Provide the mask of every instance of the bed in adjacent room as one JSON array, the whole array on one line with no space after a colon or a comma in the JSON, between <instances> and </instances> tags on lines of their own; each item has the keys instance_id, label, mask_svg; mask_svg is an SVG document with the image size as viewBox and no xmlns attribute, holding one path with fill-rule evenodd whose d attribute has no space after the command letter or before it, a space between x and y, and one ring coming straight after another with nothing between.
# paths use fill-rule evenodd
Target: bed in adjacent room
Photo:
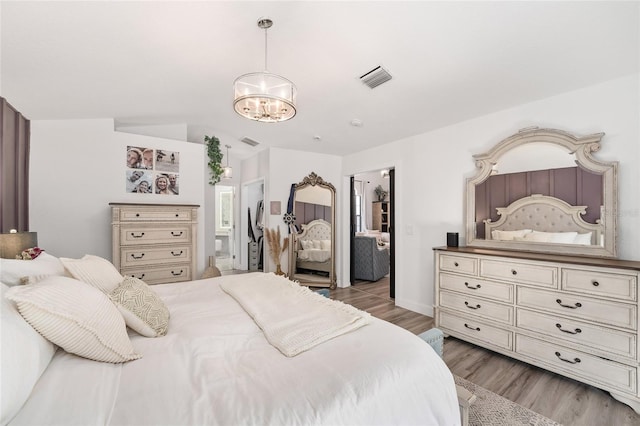
<instances>
[{"instance_id":1,"label":"bed in adjacent room","mask_svg":"<svg viewBox=\"0 0 640 426\"><path fill-rule=\"evenodd\" d=\"M128 277L120 285L102 258L104 273L93 277L82 260L67 259L63 269L56 258L46 254L41 258L28 261L3 261L2 281L14 287L3 286L2 337L3 424L18 425L175 425L394 424L451 425L460 423L455 387L451 372L430 346L412 333L342 303L326 298L274 274L250 273L148 287L136 282L132 293L120 292ZM38 309L37 315L47 314L93 339L88 346L103 346L107 357L123 357L111 362L102 362L71 354L45 340L18 314L16 303L28 318L27 308ZM121 309L136 313L136 305L145 305L144 295L151 295L151 301L165 307L166 312L159 308L141 323L126 327L103 301L106 294L130 325L131 320ZM112 320L112 332L122 326L122 333L113 344L92 329ZM6 267L10 262L24 262L11 275ZM89 316L85 323L68 320L75 314ZM123 294L143 300L132 305L121 298ZM73 348L71 332L59 337ZM18 285L21 277L30 276L32 284Z\"/></svg>"}]
</instances>

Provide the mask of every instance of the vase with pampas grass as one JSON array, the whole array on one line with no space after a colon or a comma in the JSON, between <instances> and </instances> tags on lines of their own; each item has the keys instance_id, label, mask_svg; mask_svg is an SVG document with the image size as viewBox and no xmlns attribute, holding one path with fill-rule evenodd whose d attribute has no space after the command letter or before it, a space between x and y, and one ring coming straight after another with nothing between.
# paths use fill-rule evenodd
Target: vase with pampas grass
<instances>
[{"instance_id":1,"label":"vase with pampas grass","mask_svg":"<svg viewBox=\"0 0 640 426\"><path fill-rule=\"evenodd\" d=\"M271 229L267 228L264 229L267 242L269 246L269 253L277 268L275 274L278 275L286 275L281 269L281 255L288 249L289 239L287 236L281 244L281 237L279 225L276 230Z\"/></svg>"}]
</instances>

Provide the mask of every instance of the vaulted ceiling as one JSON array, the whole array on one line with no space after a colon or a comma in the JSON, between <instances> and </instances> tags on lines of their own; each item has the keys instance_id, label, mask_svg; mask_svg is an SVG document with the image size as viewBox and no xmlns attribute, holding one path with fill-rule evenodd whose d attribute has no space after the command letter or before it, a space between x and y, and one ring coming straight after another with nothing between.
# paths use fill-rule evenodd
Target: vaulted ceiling
<instances>
[{"instance_id":1,"label":"vaulted ceiling","mask_svg":"<svg viewBox=\"0 0 640 426\"><path fill-rule=\"evenodd\" d=\"M342 155L640 71L640 2L552 2L542 1L520 2L485 1L460 2L410 1L367 1L345 2L311 1L262 1L28 2L1 1L1 94L31 120L52 119L113 118L122 126L187 124L189 141L201 142L205 134L216 135L242 156L270 146ZM290 121L274 124L255 123L237 115L232 108L234 79L239 75L264 69L264 33L255 23L265 15L275 21L268 33L268 69L293 81L298 87L298 114ZM373 90L363 84L358 77L381 64L394 78ZM261 143L255 149L238 141L245 136ZM361 120L362 127L350 125L353 119Z\"/></svg>"}]
</instances>

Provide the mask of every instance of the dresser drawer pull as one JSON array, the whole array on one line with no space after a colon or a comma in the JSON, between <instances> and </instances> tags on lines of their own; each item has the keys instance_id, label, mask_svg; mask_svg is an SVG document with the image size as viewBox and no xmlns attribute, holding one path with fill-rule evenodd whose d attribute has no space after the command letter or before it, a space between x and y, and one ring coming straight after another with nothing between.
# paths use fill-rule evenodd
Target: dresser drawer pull
<instances>
[{"instance_id":1,"label":"dresser drawer pull","mask_svg":"<svg viewBox=\"0 0 640 426\"><path fill-rule=\"evenodd\" d=\"M137 212L135 216L138 217L141 215L138 213Z\"/></svg>"},{"instance_id":2,"label":"dresser drawer pull","mask_svg":"<svg viewBox=\"0 0 640 426\"><path fill-rule=\"evenodd\" d=\"M173 231L171 231L171 235L175 237L177 237L182 236L183 232L184 231L179 231L181 232L177 233Z\"/></svg>"},{"instance_id":3,"label":"dresser drawer pull","mask_svg":"<svg viewBox=\"0 0 640 426\"><path fill-rule=\"evenodd\" d=\"M173 251L170 252L172 255L178 257L176 256L181 256L183 253L182 249L181 251L177 253Z\"/></svg>"},{"instance_id":4,"label":"dresser drawer pull","mask_svg":"<svg viewBox=\"0 0 640 426\"><path fill-rule=\"evenodd\" d=\"M142 232L138 235L137 235L133 232L131 232L131 236L134 238L142 238L145 234L146 233Z\"/></svg>"},{"instance_id":5,"label":"dresser drawer pull","mask_svg":"<svg viewBox=\"0 0 640 426\"><path fill-rule=\"evenodd\" d=\"M517 275L517 271L513 269L511 271L512 275Z\"/></svg>"},{"instance_id":6,"label":"dresser drawer pull","mask_svg":"<svg viewBox=\"0 0 640 426\"><path fill-rule=\"evenodd\" d=\"M593 280L592 283L593 286L597 287L599 286L599 282L595 280Z\"/></svg>"},{"instance_id":7,"label":"dresser drawer pull","mask_svg":"<svg viewBox=\"0 0 640 426\"><path fill-rule=\"evenodd\" d=\"M454 266L457 267L459 266L458 262L454 262Z\"/></svg>"},{"instance_id":8,"label":"dresser drawer pull","mask_svg":"<svg viewBox=\"0 0 640 426\"><path fill-rule=\"evenodd\" d=\"M482 305L478 304L477 303L475 307L470 305L466 300L465 302L464 302L466 306L470 309L474 309L475 310L481 308L481 306Z\"/></svg>"},{"instance_id":9,"label":"dresser drawer pull","mask_svg":"<svg viewBox=\"0 0 640 426\"><path fill-rule=\"evenodd\" d=\"M466 323L465 322L464 326L469 329L477 331L480 331L480 328L478 327L475 328L470 326Z\"/></svg>"},{"instance_id":10,"label":"dresser drawer pull","mask_svg":"<svg viewBox=\"0 0 640 426\"><path fill-rule=\"evenodd\" d=\"M175 276L179 276L183 274L183 270L180 270L177 274L175 271L171 271L172 275Z\"/></svg>"},{"instance_id":11,"label":"dresser drawer pull","mask_svg":"<svg viewBox=\"0 0 640 426\"><path fill-rule=\"evenodd\" d=\"M178 215L176 212L175 217L179 217L179 213Z\"/></svg>"},{"instance_id":12,"label":"dresser drawer pull","mask_svg":"<svg viewBox=\"0 0 640 426\"><path fill-rule=\"evenodd\" d=\"M578 358L574 358L574 360L570 360L568 359L562 358L560 353L559 352L555 352L555 355L562 361L572 364L576 364L581 362L582 361Z\"/></svg>"},{"instance_id":13,"label":"dresser drawer pull","mask_svg":"<svg viewBox=\"0 0 640 426\"><path fill-rule=\"evenodd\" d=\"M561 299L556 299L556 301L560 306L571 309L576 309L582 306L582 304L578 302L573 306L571 305L567 305L562 303Z\"/></svg>"},{"instance_id":14,"label":"dresser drawer pull","mask_svg":"<svg viewBox=\"0 0 640 426\"><path fill-rule=\"evenodd\" d=\"M135 274L130 275L131 277L139 279L143 279L145 275L144 273L139 276L137 277L136 278Z\"/></svg>"},{"instance_id":15,"label":"dresser drawer pull","mask_svg":"<svg viewBox=\"0 0 640 426\"><path fill-rule=\"evenodd\" d=\"M578 334L582 332L583 331L579 328L577 328L573 331L567 330L562 329L562 328L561 324L557 323L556 326L560 331L571 334Z\"/></svg>"},{"instance_id":16,"label":"dresser drawer pull","mask_svg":"<svg viewBox=\"0 0 640 426\"><path fill-rule=\"evenodd\" d=\"M136 255L132 253L131 256L132 258L138 260L136 259L141 259L143 258L145 254L143 253L142 253L138 256L136 256Z\"/></svg>"},{"instance_id":17,"label":"dresser drawer pull","mask_svg":"<svg viewBox=\"0 0 640 426\"><path fill-rule=\"evenodd\" d=\"M467 288L475 290L481 288L481 285L479 284L475 287L470 286L468 282L465 282L465 285Z\"/></svg>"}]
</instances>

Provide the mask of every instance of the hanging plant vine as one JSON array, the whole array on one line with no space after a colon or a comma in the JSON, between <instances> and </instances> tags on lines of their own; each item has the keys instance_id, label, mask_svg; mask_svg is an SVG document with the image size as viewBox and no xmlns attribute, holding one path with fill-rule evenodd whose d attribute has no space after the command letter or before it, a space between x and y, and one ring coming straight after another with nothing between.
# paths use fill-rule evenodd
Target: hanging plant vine
<instances>
[{"instance_id":1,"label":"hanging plant vine","mask_svg":"<svg viewBox=\"0 0 640 426\"><path fill-rule=\"evenodd\" d=\"M220 149L220 141L217 137L213 136L209 136L205 135L204 138L205 142L207 145L207 152L209 159L208 165L210 169L210 175L209 185L216 185L220 180L223 173L222 163L223 155Z\"/></svg>"}]
</instances>

